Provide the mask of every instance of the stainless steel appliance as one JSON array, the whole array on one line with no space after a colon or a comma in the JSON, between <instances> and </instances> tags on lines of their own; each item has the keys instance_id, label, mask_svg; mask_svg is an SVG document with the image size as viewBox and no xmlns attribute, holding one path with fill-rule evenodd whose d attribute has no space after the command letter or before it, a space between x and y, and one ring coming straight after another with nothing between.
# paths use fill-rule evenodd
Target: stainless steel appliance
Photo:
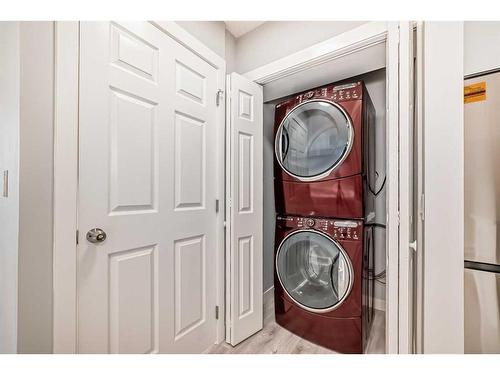
<instances>
[{"instance_id":1,"label":"stainless steel appliance","mask_svg":"<svg viewBox=\"0 0 500 375\"><path fill-rule=\"evenodd\" d=\"M500 353L500 72L498 72L465 80L464 137L465 217L465 328L465 353Z\"/></svg>"}]
</instances>

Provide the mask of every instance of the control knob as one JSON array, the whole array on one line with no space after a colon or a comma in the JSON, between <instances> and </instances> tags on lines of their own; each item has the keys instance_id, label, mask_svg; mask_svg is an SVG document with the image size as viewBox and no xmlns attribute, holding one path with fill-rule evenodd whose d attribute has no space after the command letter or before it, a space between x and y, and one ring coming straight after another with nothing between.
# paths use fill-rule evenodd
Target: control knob
<instances>
[{"instance_id":1,"label":"control knob","mask_svg":"<svg viewBox=\"0 0 500 375\"><path fill-rule=\"evenodd\" d=\"M306 225L309 227L313 227L315 224L315 220L310 218L306 220Z\"/></svg>"}]
</instances>

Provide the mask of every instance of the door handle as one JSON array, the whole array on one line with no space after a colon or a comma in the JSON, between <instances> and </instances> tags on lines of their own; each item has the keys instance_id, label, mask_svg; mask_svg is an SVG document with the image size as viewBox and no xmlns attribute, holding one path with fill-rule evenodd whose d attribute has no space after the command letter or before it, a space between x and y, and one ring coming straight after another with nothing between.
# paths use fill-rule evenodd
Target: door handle
<instances>
[{"instance_id":1,"label":"door handle","mask_svg":"<svg viewBox=\"0 0 500 375\"><path fill-rule=\"evenodd\" d=\"M89 230L86 235L86 239L91 243L101 243L105 241L107 236L105 232L101 229L99 228L95 228L90 230Z\"/></svg>"}]
</instances>

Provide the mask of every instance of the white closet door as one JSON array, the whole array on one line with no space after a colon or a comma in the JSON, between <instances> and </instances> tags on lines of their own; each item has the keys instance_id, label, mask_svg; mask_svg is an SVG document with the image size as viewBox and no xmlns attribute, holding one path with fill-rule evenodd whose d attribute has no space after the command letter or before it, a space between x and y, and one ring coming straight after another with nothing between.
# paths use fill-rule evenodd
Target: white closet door
<instances>
[{"instance_id":1,"label":"white closet door","mask_svg":"<svg viewBox=\"0 0 500 375\"><path fill-rule=\"evenodd\" d=\"M215 69L150 23L82 22L81 27L80 76L79 175L78 318L78 351L84 353L144 353L203 352L216 341L216 210L216 106L214 98L217 91ZM94 243L86 238L86 233L93 228L101 228L107 235L105 241Z\"/></svg>"},{"instance_id":2,"label":"white closet door","mask_svg":"<svg viewBox=\"0 0 500 375\"><path fill-rule=\"evenodd\" d=\"M229 303L226 340L234 346L261 329L263 325L263 241L262 237L263 227L263 215L262 211L263 195L263 98L262 87L233 72L227 79L228 101L228 154L227 169L229 173L227 190L229 195L228 208L229 233L227 246L229 266Z\"/></svg>"}]
</instances>

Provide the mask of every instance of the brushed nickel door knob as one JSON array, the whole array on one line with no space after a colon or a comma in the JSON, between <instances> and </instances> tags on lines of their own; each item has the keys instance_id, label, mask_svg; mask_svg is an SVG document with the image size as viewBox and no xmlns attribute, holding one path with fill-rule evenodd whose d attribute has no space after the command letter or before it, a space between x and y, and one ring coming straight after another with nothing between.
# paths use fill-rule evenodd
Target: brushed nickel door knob
<instances>
[{"instance_id":1,"label":"brushed nickel door knob","mask_svg":"<svg viewBox=\"0 0 500 375\"><path fill-rule=\"evenodd\" d=\"M96 228L89 230L86 235L87 242L88 241L92 243L100 243L104 242L107 236L105 232L101 229L99 228Z\"/></svg>"}]
</instances>

